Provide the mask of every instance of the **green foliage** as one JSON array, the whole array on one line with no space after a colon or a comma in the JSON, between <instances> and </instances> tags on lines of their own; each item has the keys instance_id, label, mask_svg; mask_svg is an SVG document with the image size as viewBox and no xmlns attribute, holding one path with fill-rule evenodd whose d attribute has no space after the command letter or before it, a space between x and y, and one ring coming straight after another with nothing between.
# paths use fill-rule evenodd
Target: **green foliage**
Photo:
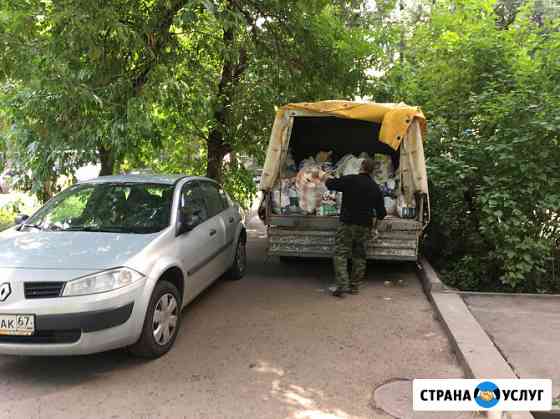
<instances>
[{"instance_id":1,"label":"green foliage","mask_svg":"<svg viewBox=\"0 0 560 419\"><path fill-rule=\"evenodd\" d=\"M7 195L0 195L0 208L1 208L9 212L25 214L30 215L38 208L39 204L37 200L34 197L24 193L18 192L14 192Z\"/></svg>"},{"instance_id":2,"label":"green foliage","mask_svg":"<svg viewBox=\"0 0 560 419\"><path fill-rule=\"evenodd\" d=\"M212 159L220 161L229 153L248 155L262 161L276 106L292 101L351 97L368 89L366 71L379 56L379 48L372 43L373 16L363 8L366 1L318 0L309 1L165 0L118 0L102 3L80 0L45 2L37 0L9 0L0 4L0 45L6 54L0 55L0 108L13 123L6 133L12 143L11 156L20 175L19 184L46 198L54 192L53 185L59 175L72 176L77 167L89 162L102 162L104 172L139 169L197 174L205 174ZM226 183L236 197L245 200L254 188L245 171L225 165Z\"/></svg>"},{"instance_id":3,"label":"green foliage","mask_svg":"<svg viewBox=\"0 0 560 419\"><path fill-rule=\"evenodd\" d=\"M69 220L78 219L83 213L92 191L84 191L69 197L56 207L49 216L49 223L63 223Z\"/></svg>"},{"instance_id":4,"label":"green foliage","mask_svg":"<svg viewBox=\"0 0 560 419\"><path fill-rule=\"evenodd\" d=\"M0 231L7 229L9 227L14 224L15 216L18 215L8 209L0 208Z\"/></svg>"},{"instance_id":5,"label":"green foliage","mask_svg":"<svg viewBox=\"0 0 560 419\"><path fill-rule=\"evenodd\" d=\"M243 155L262 163L276 106L289 102L372 96L376 101L399 102L421 105L430 122L427 146L432 212L424 249L452 284L461 288L538 291L557 290L560 284L551 280L551 256L556 255L560 234L560 83L560 22L557 14L538 1L506 0L449 0L419 3L418 7L400 10L396 1L377 2L374 12L365 7L371 2L356 0L273 0L251 1L227 0L116 0L102 4L84 0L49 2L37 0L6 0L0 6L0 155L13 164L19 185L45 199L57 190L56 179L63 174L71 180L76 169L87 162L101 162L105 173L136 170L216 176L235 199L248 206L255 190L251 174L242 166Z\"/></svg>"},{"instance_id":6,"label":"green foliage","mask_svg":"<svg viewBox=\"0 0 560 419\"><path fill-rule=\"evenodd\" d=\"M256 186L253 180L253 173L245 168L244 166L237 164L229 164L226 169L225 173L224 188L231 196L235 196L237 201L245 209L249 208L256 193Z\"/></svg>"},{"instance_id":7,"label":"green foliage","mask_svg":"<svg viewBox=\"0 0 560 419\"><path fill-rule=\"evenodd\" d=\"M11 193L8 195L0 195L0 232L14 224L15 218L18 214L25 214L30 215L37 209L38 203L35 199L25 194L19 193Z\"/></svg>"},{"instance_id":8,"label":"green foliage","mask_svg":"<svg viewBox=\"0 0 560 419\"><path fill-rule=\"evenodd\" d=\"M560 118L556 116L560 103L559 64L560 20L548 20L544 23L534 20L534 7L527 3L507 29L498 23L502 21L492 2L481 0L464 0L439 3L431 10L430 19L419 23L410 34L404 65L390 69L384 82L377 87L384 95L397 94L396 99L421 104L431 122L427 148L433 214L424 249L444 272L448 282L463 289L490 289L539 292L558 289L560 284L551 282L550 258L560 238Z\"/></svg>"}]
</instances>

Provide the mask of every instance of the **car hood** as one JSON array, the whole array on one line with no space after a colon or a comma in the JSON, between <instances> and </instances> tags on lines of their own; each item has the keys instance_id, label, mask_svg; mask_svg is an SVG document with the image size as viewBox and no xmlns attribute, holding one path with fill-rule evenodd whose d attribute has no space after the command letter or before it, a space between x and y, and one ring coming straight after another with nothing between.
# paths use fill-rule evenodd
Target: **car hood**
<instances>
[{"instance_id":1,"label":"car hood","mask_svg":"<svg viewBox=\"0 0 560 419\"><path fill-rule=\"evenodd\" d=\"M21 232L11 229L0 235L0 268L52 269L63 270L82 270L93 271L126 265L127 260L137 254L159 235L153 234L146 235L134 234L83 232L43 232L39 231Z\"/></svg>"}]
</instances>

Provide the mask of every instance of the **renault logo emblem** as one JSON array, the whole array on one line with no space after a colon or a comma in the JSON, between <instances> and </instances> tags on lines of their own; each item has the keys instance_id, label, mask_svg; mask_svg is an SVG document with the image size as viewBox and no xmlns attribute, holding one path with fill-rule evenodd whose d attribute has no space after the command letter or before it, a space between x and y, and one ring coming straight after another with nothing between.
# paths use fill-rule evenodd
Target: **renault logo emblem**
<instances>
[{"instance_id":1,"label":"renault logo emblem","mask_svg":"<svg viewBox=\"0 0 560 419\"><path fill-rule=\"evenodd\" d=\"M4 301L8 298L11 293L11 288L9 283L2 283L4 284L0 285L0 302Z\"/></svg>"}]
</instances>

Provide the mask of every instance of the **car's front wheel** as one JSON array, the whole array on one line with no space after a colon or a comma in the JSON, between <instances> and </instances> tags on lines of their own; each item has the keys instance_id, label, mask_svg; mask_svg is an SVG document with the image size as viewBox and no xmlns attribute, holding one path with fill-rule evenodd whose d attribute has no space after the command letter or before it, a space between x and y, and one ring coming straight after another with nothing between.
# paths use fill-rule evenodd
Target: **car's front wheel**
<instances>
[{"instance_id":1,"label":"car's front wheel","mask_svg":"<svg viewBox=\"0 0 560 419\"><path fill-rule=\"evenodd\" d=\"M181 300L178 289L171 283L167 281L159 281L154 288L148 307L140 339L129 350L135 355L150 358L156 358L161 356L168 352L172 346L176 338L179 329L181 316Z\"/></svg>"}]
</instances>

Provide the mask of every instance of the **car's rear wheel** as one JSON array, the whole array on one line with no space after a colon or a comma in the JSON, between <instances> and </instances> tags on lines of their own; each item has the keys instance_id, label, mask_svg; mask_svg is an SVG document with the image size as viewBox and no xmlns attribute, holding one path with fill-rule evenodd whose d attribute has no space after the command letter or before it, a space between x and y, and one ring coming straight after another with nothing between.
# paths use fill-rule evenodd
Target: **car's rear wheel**
<instances>
[{"instance_id":1,"label":"car's rear wheel","mask_svg":"<svg viewBox=\"0 0 560 419\"><path fill-rule=\"evenodd\" d=\"M240 280L244 275L246 271L247 263L246 243L241 237L237 244L235 257L232 265L227 273L227 278L231 280Z\"/></svg>"},{"instance_id":2,"label":"car's rear wheel","mask_svg":"<svg viewBox=\"0 0 560 419\"><path fill-rule=\"evenodd\" d=\"M131 347L130 351L135 355L150 358L156 358L161 356L168 352L173 345L179 329L181 316L181 299L177 288L171 283L167 281L159 281L153 290L143 326L142 333L138 342Z\"/></svg>"}]
</instances>

